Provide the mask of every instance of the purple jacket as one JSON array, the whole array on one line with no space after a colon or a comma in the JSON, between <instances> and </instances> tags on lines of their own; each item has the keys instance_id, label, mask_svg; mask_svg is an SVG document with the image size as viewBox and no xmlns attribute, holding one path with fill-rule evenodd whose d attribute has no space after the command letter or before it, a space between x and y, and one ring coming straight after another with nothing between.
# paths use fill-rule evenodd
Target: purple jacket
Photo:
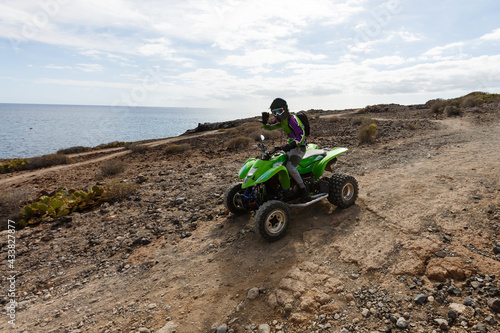
<instances>
[{"instance_id":1,"label":"purple jacket","mask_svg":"<svg viewBox=\"0 0 500 333\"><path fill-rule=\"evenodd\" d=\"M277 129L282 128L289 138L288 143L295 141L297 146L301 146L306 143L306 139L304 127L302 123L298 117L294 115L290 115L290 118L283 120L280 124L275 117L262 127L267 130L273 130Z\"/></svg>"}]
</instances>

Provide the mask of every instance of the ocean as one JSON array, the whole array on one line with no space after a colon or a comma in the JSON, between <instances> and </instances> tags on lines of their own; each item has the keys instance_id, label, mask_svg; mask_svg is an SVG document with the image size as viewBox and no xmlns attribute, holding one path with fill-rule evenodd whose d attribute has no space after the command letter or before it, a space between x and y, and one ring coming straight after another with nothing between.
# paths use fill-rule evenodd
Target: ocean
<instances>
[{"instance_id":1,"label":"ocean","mask_svg":"<svg viewBox=\"0 0 500 333\"><path fill-rule=\"evenodd\" d=\"M78 146L93 147L115 141L122 141L129 142L152 139L157 139L177 136L196 127L199 123L224 121L261 115L259 111L247 110L196 108L150 107L60 105L14 104L0 104L0 159L17 158L27 158L56 152L60 149Z\"/></svg>"}]
</instances>

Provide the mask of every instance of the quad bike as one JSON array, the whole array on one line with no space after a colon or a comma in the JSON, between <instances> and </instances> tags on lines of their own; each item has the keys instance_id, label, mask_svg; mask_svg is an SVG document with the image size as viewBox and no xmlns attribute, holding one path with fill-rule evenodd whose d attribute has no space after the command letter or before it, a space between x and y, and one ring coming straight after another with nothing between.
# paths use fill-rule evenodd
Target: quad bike
<instances>
[{"instance_id":1,"label":"quad bike","mask_svg":"<svg viewBox=\"0 0 500 333\"><path fill-rule=\"evenodd\" d=\"M329 202L342 209L352 206L356 201L358 194L358 183L354 177L341 174L333 174L330 178L322 176L325 171L333 172L332 168L335 164L338 156L346 152L347 148L320 149L314 144L308 144L303 158L297 167L307 189L311 195L309 202L300 203L300 189L294 180L290 178L288 171L285 166L287 162L287 154L277 146L273 152L269 152L263 142L256 144L261 150L261 158L249 158L240 169L238 176L244 182L235 184L228 188L224 196L224 203L228 211L236 215L241 215L255 210L254 225L264 239L270 242L275 241L283 237L289 225L290 217L290 207L306 207L326 198ZM265 137L261 136L262 142Z\"/></svg>"}]
</instances>

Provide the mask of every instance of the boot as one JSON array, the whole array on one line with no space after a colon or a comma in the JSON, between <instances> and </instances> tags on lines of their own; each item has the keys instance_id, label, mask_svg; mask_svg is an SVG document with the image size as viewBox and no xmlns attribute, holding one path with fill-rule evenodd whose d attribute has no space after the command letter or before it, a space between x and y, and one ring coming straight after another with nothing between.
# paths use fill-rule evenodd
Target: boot
<instances>
[{"instance_id":1,"label":"boot","mask_svg":"<svg viewBox=\"0 0 500 333\"><path fill-rule=\"evenodd\" d=\"M301 201L304 202L304 203L309 201L310 199L309 191L305 188L301 188L300 191L301 197Z\"/></svg>"}]
</instances>

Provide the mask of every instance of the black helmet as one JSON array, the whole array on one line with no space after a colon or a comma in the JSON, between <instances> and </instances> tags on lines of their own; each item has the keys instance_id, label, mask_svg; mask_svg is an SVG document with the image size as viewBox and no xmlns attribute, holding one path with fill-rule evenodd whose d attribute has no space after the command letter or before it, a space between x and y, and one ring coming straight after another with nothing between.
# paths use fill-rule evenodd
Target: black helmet
<instances>
[{"instance_id":1,"label":"black helmet","mask_svg":"<svg viewBox=\"0 0 500 333\"><path fill-rule=\"evenodd\" d=\"M272 103L270 107L271 111L277 120L280 122L290 117L290 116L287 103L284 99L278 98L276 98Z\"/></svg>"}]
</instances>

